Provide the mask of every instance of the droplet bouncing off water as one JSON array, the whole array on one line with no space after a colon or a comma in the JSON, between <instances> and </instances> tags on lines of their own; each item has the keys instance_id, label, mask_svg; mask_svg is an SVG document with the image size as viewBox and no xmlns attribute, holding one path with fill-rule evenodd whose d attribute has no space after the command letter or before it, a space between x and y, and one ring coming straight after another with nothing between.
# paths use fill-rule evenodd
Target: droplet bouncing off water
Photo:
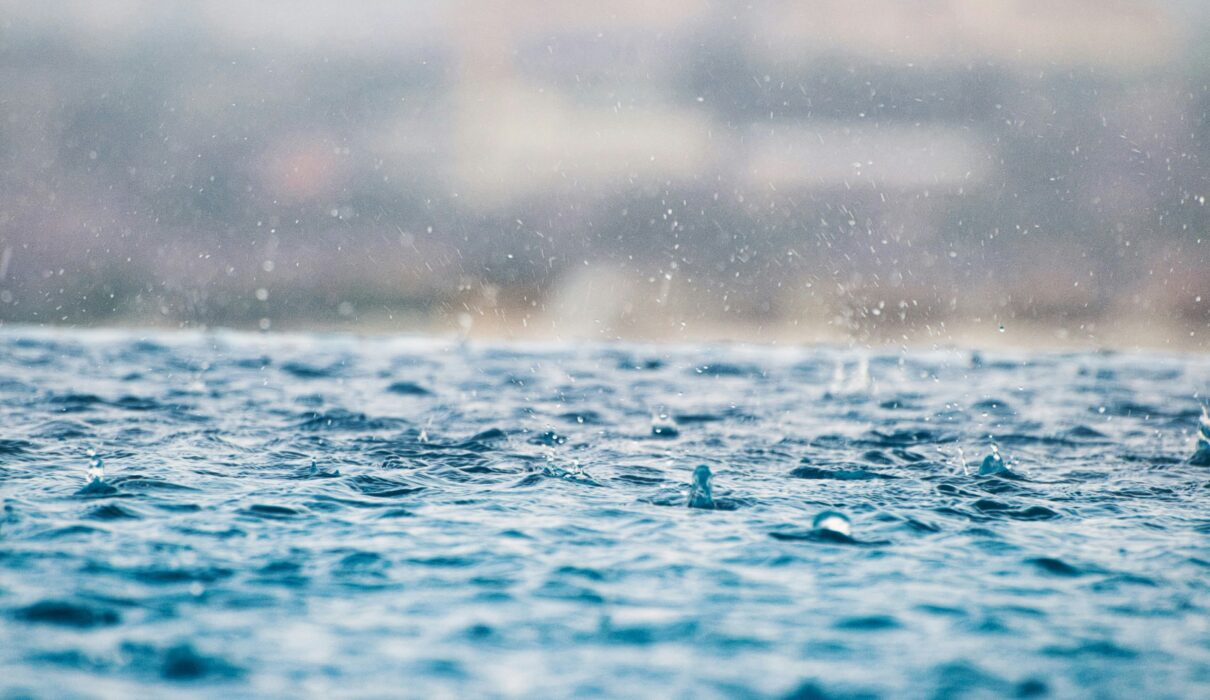
<instances>
[{"instance_id":1,"label":"droplet bouncing off water","mask_svg":"<svg viewBox=\"0 0 1210 700\"><path fill-rule=\"evenodd\" d=\"M662 407L653 412L651 424L651 432L653 436L668 438L676 437L680 434L675 421L672 416Z\"/></svg>"},{"instance_id":2,"label":"droplet bouncing off water","mask_svg":"<svg viewBox=\"0 0 1210 700\"><path fill-rule=\"evenodd\" d=\"M992 442L991 449L991 453L985 456L980 466L978 474L981 476L1006 475L1012 473L1002 457L996 444Z\"/></svg>"},{"instance_id":3,"label":"droplet bouncing off water","mask_svg":"<svg viewBox=\"0 0 1210 700\"><path fill-rule=\"evenodd\" d=\"M76 496L93 497L102 497L111 496L117 493L117 489L104 481L104 467L103 460L96 454L95 450L91 449L88 452L89 461L85 485L76 492Z\"/></svg>"},{"instance_id":4,"label":"droplet bouncing off water","mask_svg":"<svg viewBox=\"0 0 1210 700\"><path fill-rule=\"evenodd\" d=\"M691 508L714 509L715 505L712 493L712 473L708 465L699 465L695 468L692 478L687 505Z\"/></svg>"},{"instance_id":5,"label":"droplet bouncing off water","mask_svg":"<svg viewBox=\"0 0 1210 700\"><path fill-rule=\"evenodd\" d=\"M1207 407L1203 406L1202 414L1199 420L1198 431L1195 452L1188 462L1193 466L1210 466L1210 412Z\"/></svg>"},{"instance_id":6,"label":"droplet bouncing off water","mask_svg":"<svg viewBox=\"0 0 1210 700\"><path fill-rule=\"evenodd\" d=\"M812 523L812 528L817 532L823 534L841 535L845 537L851 537L852 529L851 521L848 516L840 512L832 510L828 510L822 512L815 516Z\"/></svg>"},{"instance_id":7,"label":"droplet bouncing off water","mask_svg":"<svg viewBox=\"0 0 1210 700\"><path fill-rule=\"evenodd\" d=\"M96 453L94 449L88 450L89 464L86 479L86 483L91 483L95 481L103 481L105 474L103 461Z\"/></svg>"}]
</instances>

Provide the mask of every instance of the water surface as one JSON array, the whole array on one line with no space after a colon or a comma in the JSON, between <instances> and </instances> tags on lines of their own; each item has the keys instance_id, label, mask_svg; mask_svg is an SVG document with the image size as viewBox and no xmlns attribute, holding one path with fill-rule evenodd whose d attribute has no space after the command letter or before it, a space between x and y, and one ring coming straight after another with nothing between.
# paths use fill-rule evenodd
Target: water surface
<instances>
[{"instance_id":1,"label":"water surface","mask_svg":"<svg viewBox=\"0 0 1210 700\"><path fill-rule=\"evenodd\" d=\"M184 691L227 695L803 697L1195 697L1210 685L1210 518L1207 467L1190 463L1210 362L1198 356L1095 353L1041 354L657 346L512 346L442 341L236 334L7 331L0 343L0 696L151 696ZM985 459L996 445L1003 468Z\"/></svg>"}]
</instances>

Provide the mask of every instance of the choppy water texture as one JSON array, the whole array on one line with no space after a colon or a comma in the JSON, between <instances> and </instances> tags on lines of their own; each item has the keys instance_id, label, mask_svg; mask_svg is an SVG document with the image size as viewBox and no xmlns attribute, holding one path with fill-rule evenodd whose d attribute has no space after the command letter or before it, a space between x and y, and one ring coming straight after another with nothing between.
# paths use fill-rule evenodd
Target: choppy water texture
<instances>
[{"instance_id":1,"label":"choppy water texture","mask_svg":"<svg viewBox=\"0 0 1210 700\"><path fill-rule=\"evenodd\" d=\"M0 692L41 696L153 696L182 691L236 695L792 697L1195 697L1210 688L1210 468L1191 460L1210 364L1205 357L1119 354L877 353L835 349L670 348L634 346L510 347L436 341L203 334L136 336L94 332L9 332L0 344ZM87 483L91 448L104 463L104 476ZM991 435L1004 463L987 460Z\"/></svg>"}]
</instances>

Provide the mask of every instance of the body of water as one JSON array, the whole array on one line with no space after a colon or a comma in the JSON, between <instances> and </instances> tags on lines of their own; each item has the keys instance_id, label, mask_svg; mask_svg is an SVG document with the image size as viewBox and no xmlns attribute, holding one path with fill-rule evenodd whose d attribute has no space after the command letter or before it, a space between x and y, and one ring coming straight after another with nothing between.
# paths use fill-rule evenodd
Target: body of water
<instances>
[{"instance_id":1,"label":"body of water","mask_svg":"<svg viewBox=\"0 0 1210 700\"><path fill-rule=\"evenodd\" d=\"M1210 459L1193 458L1210 357L1177 355L638 346L521 346L340 336L8 330L0 344L0 695L47 697L202 695L613 697L1195 697L1210 688Z\"/></svg>"}]
</instances>

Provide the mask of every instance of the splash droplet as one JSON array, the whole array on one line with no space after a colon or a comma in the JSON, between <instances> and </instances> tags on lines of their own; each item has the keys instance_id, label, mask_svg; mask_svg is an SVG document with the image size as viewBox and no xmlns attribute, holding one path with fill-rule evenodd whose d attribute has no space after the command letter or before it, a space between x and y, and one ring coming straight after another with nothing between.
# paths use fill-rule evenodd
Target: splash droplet
<instances>
[{"instance_id":1,"label":"splash droplet","mask_svg":"<svg viewBox=\"0 0 1210 700\"><path fill-rule=\"evenodd\" d=\"M1203 405L1202 415L1199 421L1198 433L1194 455L1189 460L1190 464L1197 466L1210 466L1210 411Z\"/></svg>"},{"instance_id":2,"label":"splash droplet","mask_svg":"<svg viewBox=\"0 0 1210 700\"><path fill-rule=\"evenodd\" d=\"M94 449L88 450L89 462L85 485L75 493L79 496L92 498L112 496L117 493L117 489L104 481L104 467L103 460L96 453Z\"/></svg>"},{"instance_id":3,"label":"splash droplet","mask_svg":"<svg viewBox=\"0 0 1210 700\"><path fill-rule=\"evenodd\" d=\"M651 429L652 436L669 438L679 436L679 431L675 421L669 413L664 408L659 408L652 414Z\"/></svg>"},{"instance_id":4,"label":"splash droplet","mask_svg":"<svg viewBox=\"0 0 1210 700\"><path fill-rule=\"evenodd\" d=\"M838 534L846 537L850 537L852 532L852 527L851 520L844 514L837 511L830 510L822 512L815 516L811 526L818 532Z\"/></svg>"},{"instance_id":5,"label":"splash droplet","mask_svg":"<svg viewBox=\"0 0 1210 700\"><path fill-rule=\"evenodd\" d=\"M89 465L86 477L86 483L90 483L96 481L103 481L105 476L103 460L96 454L95 450L90 449L88 453L89 459Z\"/></svg>"},{"instance_id":6,"label":"splash droplet","mask_svg":"<svg viewBox=\"0 0 1210 700\"><path fill-rule=\"evenodd\" d=\"M978 475L985 476L1011 474L1011 471L1000 454L998 447L995 443L991 443L991 453L985 456L980 466Z\"/></svg>"}]
</instances>

